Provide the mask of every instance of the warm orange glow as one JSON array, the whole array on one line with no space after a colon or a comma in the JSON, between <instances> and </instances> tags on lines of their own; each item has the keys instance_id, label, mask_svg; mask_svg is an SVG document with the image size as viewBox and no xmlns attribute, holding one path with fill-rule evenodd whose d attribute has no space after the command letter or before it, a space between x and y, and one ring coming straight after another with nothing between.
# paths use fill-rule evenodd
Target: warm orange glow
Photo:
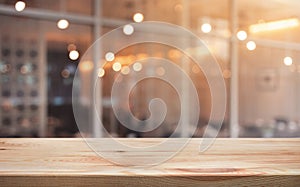
<instances>
[{"instance_id":1,"label":"warm orange glow","mask_svg":"<svg viewBox=\"0 0 300 187\"><path fill-rule=\"evenodd\" d=\"M124 75L128 75L130 72L130 68L128 66L124 66L121 71L122 74Z\"/></svg>"},{"instance_id":2,"label":"warm orange glow","mask_svg":"<svg viewBox=\"0 0 300 187\"><path fill-rule=\"evenodd\" d=\"M169 49L168 56L170 59L179 59L181 56L182 55L181 52L175 49L171 49L170 51Z\"/></svg>"},{"instance_id":3,"label":"warm orange glow","mask_svg":"<svg viewBox=\"0 0 300 187\"><path fill-rule=\"evenodd\" d=\"M284 29L291 28L299 26L299 20L295 18L291 18L293 19L288 19L275 21L262 23L254 24L249 27L249 29L251 33L255 33L269 31Z\"/></svg>"},{"instance_id":4,"label":"warm orange glow","mask_svg":"<svg viewBox=\"0 0 300 187\"><path fill-rule=\"evenodd\" d=\"M200 73L200 69L198 65L193 65L192 70L192 72L196 74L199 73Z\"/></svg>"},{"instance_id":5,"label":"warm orange glow","mask_svg":"<svg viewBox=\"0 0 300 187\"><path fill-rule=\"evenodd\" d=\"M131 55L127 56L126 60L128 61L125 63L129 64L135 61L136 61L136 56L134 55Z\"/></svg>"},{"instance_id":6,"label":"warm orange glow","mask_svg":"<svg viewBox=\"0 0 300 187\"><path fill-rule=\"evenodd\" d=\"M223 72L223 76L226 80L227 79L231 77L231 71L227 69L226 68Z\"/></svg>"},{"instance_id":7,"label":"warm orange glow","mask_svg":"<svg viewBox=\"0 0 300 187\"><path fill-rule=\"evenodd\" d=\"M146 53L145 53L140 53L136 55L136 60L143 60L149 57L148 56Z\"/></svg>"},{"instance_id":8,"label":"warm orange glow","mask_svg":"<svg viewBox=\"0 0 300 187\"><path fill-rule=\"evenodd\" d=\"M92 70L93 69L93 65L92 61L84 61L80 63L79 66L79 70L82 72L87 72Z\"/></svg>"}]
</instances>

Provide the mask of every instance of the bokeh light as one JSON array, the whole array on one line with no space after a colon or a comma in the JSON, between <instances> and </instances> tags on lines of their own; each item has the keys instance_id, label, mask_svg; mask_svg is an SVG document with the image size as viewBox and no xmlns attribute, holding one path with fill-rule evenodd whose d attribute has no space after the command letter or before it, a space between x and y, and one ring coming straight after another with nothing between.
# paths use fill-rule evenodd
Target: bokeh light
<instances>
[{"instance_id":1,"label":"bokeh light","mask_svg":"<svg viewBox=\"0 0 300 187\"><path fill-rule=\"evenodd\" d=\"M62 19L57 22L57 26L58 28L63 30L68 28L69 24L69 23L66 19Z\"/></svg>"},{"instance_id":2,"label":"bokeh light","mask_svg":"<svg viewBox=\"0 0 300 187\"><path fill-rule=\"evenodd\" d=\"M19 1L15 3L15 10L19 12L23 11L24 10L26 6L25 2L21 1Z\"/></svg>"},{"instance_id":3,"label":"bokeh light","mask_svg":"<svg viewBox=\"0 0 300 187\"><path fill-rule=\"evenodd\" d=\"M293 59L291 57L287 56L284 58L284 64L287 66L289 66L293 64Z\"/></svg>"},{"instance_id":4,"label":"bokeh light","mask_svg":"<svg viewBox=\"0 0 300 187\"><path fill-rule=\"evenodd\" d=\"M143 21L144 19L144 15L141 13L135 13L133 17L133 20L138 23Z\"/></svg>"},{"instance_id":5,"label":"bokeh light","mask_svg":"<svg viewBox=\"0 0 300 187\"><path fill-rule=\"evenodd\" d=\"M112 67L113 70L117 72L121 70L122 66L121 63L117 62L115 62Z\"/></svg>"},{"instance_id":6,"label":"bokeh light","mask_svg":"<svg viewBox=\"0 0 300 187\"><path fill-rule=\"evenodd\" d=\"M134 27L132 25L128 24L123 27L123 32L125 35L129 35L133 34L134 30Z\"/></svg>"},{"instance_id":7,"label":"bokeh light","mask_svg":"<svg viewBox=\"0 0 300 187\"><path fill-rule=\"evenodd\" d=\"M114 60L115 58L115 57L114 53L110 52L108 52L105 54L105 58L107 62L108 60L110 62Z\"/></svg>"},{"instance_id":8,"label":"bokeh light","mask_svg":"<svg viewBox=\"0 0 300 187\"><path fill-rule=\"evenodd\" d=\"M237 38L241 41L243 41L247 39L247 33L245 31L241 30L242 31L237 32Z\"/></svg>"},{"instance_id":9,"label":"bokeh light","mask_svg":"<svg viewBox=\"0 0 300 187\"><path fill-rule=\"evenodd\" d=\"M79 57L79 52L77 50L73 50L69 52L69 58L72 60L77 60Z\"/></svg>"},{"instance_id":10,"label":"bokeh light","mask_svg":"<svg viewBox=\"0 0 300 187\"><path fill-rule=\"evenodd\" d=\"M207 33L211 32L212 28L212 26L208 23L204 23L203 25L202 23L201 29L203 33Z\"/></svg>"},{"instance_id":11,"label":"bokeh light","mask_svg":"<svg viewBox=\"0 0 300 187\"><path fill-rule=\"evenodd\" d=\"M256 43L253 41L249 41L249 43L248 41L246 45L248 50L252 51L256 49Z\"/></svg>"}]
</instances>

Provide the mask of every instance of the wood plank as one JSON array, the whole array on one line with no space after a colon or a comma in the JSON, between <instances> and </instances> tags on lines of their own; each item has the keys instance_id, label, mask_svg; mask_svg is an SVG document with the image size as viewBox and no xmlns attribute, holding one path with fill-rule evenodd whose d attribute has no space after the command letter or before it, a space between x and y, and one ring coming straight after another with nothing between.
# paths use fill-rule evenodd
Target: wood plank
<instances>
[{"instance_id":1,"label":"wood plank","mask_svg":"<svg viewBox=\"0 0 300 187\"><path fill-rule=\"evenodd\" d=\"M167 161L159 165L144 168L138 167L127 167L114 164L100 157L90 149L82 139L49 139L45 138L37 139L23 139L0 139L0 186L94 186L98 185L105 186L210 186L300 186L300 139L217 139L210 149L203 153L199 153L199 143L202 139L192 139L184 149L174 157ZM142 146L159 142L165 139L117 139L121 142L135 144ZM147 152L144 156L151 158L151 153ZM126 152L121 154L128 156ZM141 156L141 152L135 155Z\"/></svg>"}]
</instances>

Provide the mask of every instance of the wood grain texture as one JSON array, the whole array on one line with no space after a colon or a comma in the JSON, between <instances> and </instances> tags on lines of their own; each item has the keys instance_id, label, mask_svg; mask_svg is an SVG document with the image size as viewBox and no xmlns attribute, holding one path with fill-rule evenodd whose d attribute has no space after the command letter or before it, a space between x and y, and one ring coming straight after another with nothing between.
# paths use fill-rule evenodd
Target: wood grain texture
<instances>
[{"instance_id":1,"label":"wood grain texture","mask_svg":"<svg viewBox=\"0 0 300 187\"><path fill-rule=\"evenodd\" d=\"M300 139L217 139L213 145L204 153L199 153L199 145L200 139L192 139L184 149L174 157L160 165L144 168L128 167L116 165L100 157L90 149L82 139L0 139L0 186L300 186ZM162 139L118 139L125 143L138 144L140 146L162 141ZM145 156L151 158L151 153L145 153Z\"/></svg>"}]
</instances>

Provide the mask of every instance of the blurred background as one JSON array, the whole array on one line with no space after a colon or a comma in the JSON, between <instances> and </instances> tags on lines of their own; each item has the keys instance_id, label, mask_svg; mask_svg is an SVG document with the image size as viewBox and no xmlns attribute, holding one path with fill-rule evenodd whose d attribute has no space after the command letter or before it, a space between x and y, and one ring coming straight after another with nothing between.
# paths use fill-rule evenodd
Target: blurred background
<instances>
[{"instance_id":1,"label":"blurred background","mask_svg":"<svg viewBox=\"0 0 300 187\"><path fill-rule=\"evenodd\" d=\"M109 31L133 22L154 21L162 21L186 27L204 41L220 65L227 88L227 105L225 119L218 137L300 137L300 10L300 0L267 0L263 1L253 0L88 0L27 0L23 1L7 0L0 0L0 137L74 137L79 135L72 109L72 92L74 73L79 70L83 85L80 92L82 101L87 107L86 111L90 117L86 124L92 126L96 124L92 110L90 87L94 70L93 63L88 61L79 63L82 56L95 40ZM158 79L146 79L136 86L132 92L129 109L123 109L131 112L138 118L142 120L149 118L148 103L153 98L160 97L166 102L168 113L162 126L150 132L144 133L135 132L123 127L116 118L111 106L110 93L112 84L119 73L133 77L135 71L140 71L143 67L135 62L148 56L163 57L183 67L183 53L169 46L154 44L130 46L115 54L98 74L101 84L101 96L100 116L106 129L112 135L118 137L169 137L180 117L180 100L171 86ZM188 74L193 81L198 92L201 106L200 116L195 137L201 137L208 122L211 111L211 94L204 74L194 63L188 63L185 67ZM167 71L164 66L146 67L161 75ZM133 32L128 28L123 30L125 35L129 35Z\"/></svg>"}]
</instances>

